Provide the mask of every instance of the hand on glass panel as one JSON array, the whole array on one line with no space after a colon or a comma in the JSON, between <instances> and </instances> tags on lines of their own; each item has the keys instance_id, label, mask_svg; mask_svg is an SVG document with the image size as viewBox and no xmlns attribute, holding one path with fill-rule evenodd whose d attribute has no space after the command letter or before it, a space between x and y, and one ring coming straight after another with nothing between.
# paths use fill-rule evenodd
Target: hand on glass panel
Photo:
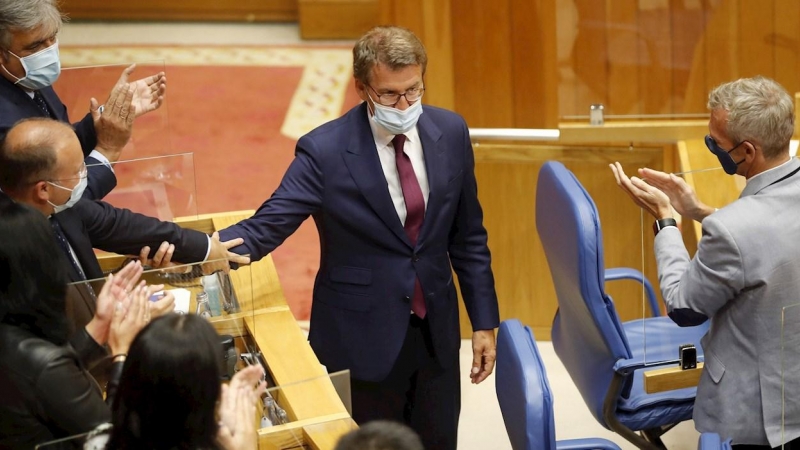
<instances>
[{"instance_id":1,"label":"hand on glass panel","mask_svg":"<svg viewBox=\"0 0 800 450\"><path fill-rule=\"evenodd\" d=\"M627 193L636 204L648 212L657 219L669 218L672 217L672 210L669 197L662 191L637 177L628 178L619 162L609 165L615 177L617 183L620 188Z\"/></svg>"},{"instance_id":2,"label":"hand on glass panel","mask_svg":"<svg viewBox=\"0 0 800 450\"><path fill-rule=\"evenodd\" d=\"M639 175L649 184L664 192L668 197L673 208L681 215L699 222L716 210L699 201L693 189L687 184L683 178L675 175L647 168L639 169Z\"/></svg>"}]
</instances>

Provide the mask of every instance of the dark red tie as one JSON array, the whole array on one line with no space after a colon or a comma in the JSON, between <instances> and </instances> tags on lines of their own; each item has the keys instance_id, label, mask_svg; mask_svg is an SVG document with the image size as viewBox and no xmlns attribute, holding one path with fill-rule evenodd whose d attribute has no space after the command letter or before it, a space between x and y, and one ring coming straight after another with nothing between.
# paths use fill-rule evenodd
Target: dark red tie
<instances>
[{"instance_id":1,"label":"dark red tie","mask_svg":"<svg viewBox=\"0 0 800 450\"><path fill-rule=\"evenodd\" d=\"M404 152L405 135L396 135L392 141L395 152L396 164L406 207L406 217L404 228L413 246L416 246L425 211L424 198L410 159ZM419 318L424 318L426 314L426 308L420 283L418 277L415 281L414 294L411 303L411 309Z\"/></svg>"}]
</instances>

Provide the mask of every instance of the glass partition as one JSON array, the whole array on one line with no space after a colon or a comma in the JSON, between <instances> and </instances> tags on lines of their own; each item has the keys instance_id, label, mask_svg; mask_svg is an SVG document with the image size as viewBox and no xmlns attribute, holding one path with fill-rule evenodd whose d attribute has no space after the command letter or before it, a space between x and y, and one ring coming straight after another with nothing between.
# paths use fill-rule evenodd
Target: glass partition
<instances>
[{"instance_id":1,"label":"glass partition","mask_svg":"<svg viewBox=\"0 0 800 450\"><path fill-rule=\"evenodd\" d=\"M680 359L680 346L690 344L696 347L697 362L705 361L700 340L709 326L708 322L696 327L678 327L666 314L666 308L661 291L658 278L654 277L650 280L658 300L658 304L662 311L662 318L655 320L643 317L642 324L644 359L646 365L669 363L677 364ZM736 198L741 189L737 184L737 177L743 182L743 177L727 175L722 169L714 156L703 147L688 150L694 152L688 160L684 154L681 166L687 170L670 172L680 178L695 191L698 199L703 203L713 208L720 208ZM678 211L672 210L690 258L694 256L700 238L702 234L700 222L692 219L690 215L682 216ZM642 241L648 236L653 236L653 215L640 209L642 218L640 233ZM657 273L657 263L653 247L647 252L643 253L642 273ZM640 176L640 173L629 173L628 175ZM711 155L709 160L705 154Z\"/></svg>"},{"instance_id":2,"label":"glass partition","mask_svg":"<svg viewBox=\"0 0 800 450\"><path fill-rule=\"evenodd\" d=\"M191 152L164 156L122 160L112 165L117 179L117 185L103 200L119 208L124 208L165 221L170 221L177 217L195 217L198 213L194 157Z\"/></svg>"},{"instance_id":3,"label":"glass partition","mask_svg":"<svg viewBox=\"0 0 800 450\"><path fill-rule=\"evenodd\" d=\"M797 438L796 432L800 429L800 378L797 374L800 374L800 303L782 307L780 321L781 336L780 351L780 362L781 394L782 398L780 411L781 417L781 446Z\"/></svg>"},{"instance_id":4,"label":"glass partition","mask_svg":"<svg viewBox=\"0 0 800 450\"><path fill-rule=\"evenodd\" d=\"M60 76L53 88L59 93L59 97L68 109L72 123L81 120L89 111L90 99L95 98L99 104L105 106L113 89L124 71L132 62L121 64L62 68ZM160 108L138 116L134 122L131 139L121 153L120 160L169 155L177 152L172 150L172 145L169 119L168 102L164 101ZM134 71L129 77L128 82L140 80L165 71L165 62L161 60L138 62ZM143 95L148 93L147 88L141 87Z\"/></svg>"},{"instance_id":5,"label":"glass partition","mask_svg":"<svg viewBox=\"0 0 800 450\"><path fill-rule=\"evenodd\" d=\"M794 1L687 0L681 1L653 0L557 0L556 25L559 116L564 120L578 120L589 124L591 104L603 104L606 118L637 119L675 118L680 119L707 119L706 102L708 92L720 83L743 77L762 75L775 79L791 93L800 91L800 79L796 76L799 62L797 44L800 34L796 25L800 19L800 6Z\"/></svg>"}]
</instances>

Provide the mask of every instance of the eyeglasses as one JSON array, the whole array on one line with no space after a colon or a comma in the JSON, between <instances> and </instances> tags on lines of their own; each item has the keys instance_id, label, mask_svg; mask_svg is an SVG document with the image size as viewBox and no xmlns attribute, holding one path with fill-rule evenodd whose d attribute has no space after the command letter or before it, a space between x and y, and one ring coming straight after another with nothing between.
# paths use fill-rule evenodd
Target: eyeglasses
<instances>
[{"instance_id":1,"label":"eyeglasses","mask_svg":"<svg viewBox=\"0 0 800 450\"><path fill-rule=\"evenodd\" d=\"M78 179L83 179L87 178L88 174L88 170L86 165L84 161L76 177L72 177L50 180L53 181L62 181Z\"/></svg>"},{"instance_id":2,"label":"eyeglasses","mask_svg":"<svg viewBox=\"0 0 800 450\"><path fill-rule=\"evenodd\" d=\"M404 97L409 104L413 103L421 99L425 90L425 87L414 87L401 94L391 93L380 94L373 88L370 85L366 85L378 96L377 103L378 103L384 106L390 106L394 107L399 101L401 97Z\"/></svg>"},{"instance_id":3,"label":"eyeglasses","mask_svg":"<svg viewBox=\"0 0 800 450\"><path fill-rule=\"evenodd\" d=\"M724 149L718 145L714 138L709 135L705 135L705 144L709 150L713 153L717 154L724 153L728 153L728 154L743 144L746 140L740 142L734 146L729 150Z\"/></svg>"}]
</instances>

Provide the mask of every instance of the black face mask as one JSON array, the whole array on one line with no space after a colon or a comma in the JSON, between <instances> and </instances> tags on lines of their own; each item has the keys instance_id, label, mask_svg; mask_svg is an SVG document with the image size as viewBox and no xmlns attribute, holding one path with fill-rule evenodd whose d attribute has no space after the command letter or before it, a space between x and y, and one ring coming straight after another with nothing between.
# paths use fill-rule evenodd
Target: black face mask
<instances>
[{"instance_id":1,"label":"black face mask","mask_svg":"<svg viewBox=\"0 0 800 450\"><path fill-rule=\"evenodd\" d=\"M739 164L745 161L745 158L738 162L734 161L730 154L734 150L747 141L742 141L729 150L722 149L710 135L705 135L705 144L710 151L717 157L725 173L733 176L736 172Z\"/></svg>"}]
</instances>

